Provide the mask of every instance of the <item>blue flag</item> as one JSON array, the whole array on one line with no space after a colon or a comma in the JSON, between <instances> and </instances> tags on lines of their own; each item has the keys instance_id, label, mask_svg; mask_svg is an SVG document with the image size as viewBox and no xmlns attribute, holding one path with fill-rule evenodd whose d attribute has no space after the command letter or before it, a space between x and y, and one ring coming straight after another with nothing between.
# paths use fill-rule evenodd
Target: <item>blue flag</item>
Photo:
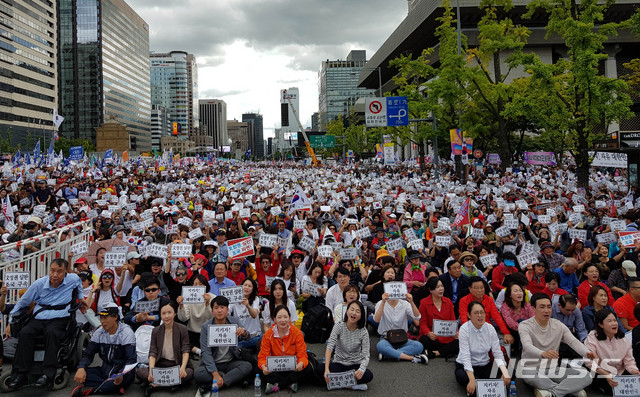
<instances>
[{"instance_id":1,"label":"blue flag","mask_svg":"<svg viewBox=\"0 0 640 397\"><path fill-rule=\"evenodd\" d=\"M54 155L54 143L52 139L50 142L50 144L48 150L47 155L50 156Z\"/></svg>"},{"instance_id":2,"label":"blue flag","mask_svg":"<svg viewBox=\"0 0 640 397\"><path fill-rule=\"evenodd\" d=\"M248 159L250 157L251 153L251 147L249 147L245 153L245 157Z\"/></svg>"},{"instance_id":3,"label":"blue flag","mask_svg":"<svg viewBox=\"0 0 640 397\"><path fill-rule=\"evenodd\" d=\"M25 158L25 164L30 165L31 163L31 158L29 153L27 151Z\"/></svg>"},{"instance_id":4,"label":"blue flag","mask_svg":"<svg viewBox=\"0 0 640 397\"><path fill-rule=\"evenodd\" d=\"M34 158L35 158L39 157L41 152L40 145L40 141L39 139L34 149Z\"/></svg>"}]
</instances>

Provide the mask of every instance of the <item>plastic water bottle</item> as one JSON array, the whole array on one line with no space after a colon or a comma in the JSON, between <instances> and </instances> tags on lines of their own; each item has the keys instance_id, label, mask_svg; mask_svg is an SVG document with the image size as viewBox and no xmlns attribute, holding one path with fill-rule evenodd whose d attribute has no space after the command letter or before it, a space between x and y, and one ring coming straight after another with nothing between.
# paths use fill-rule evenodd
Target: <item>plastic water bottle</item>
<instances>
[{"instance_id":1,"label":"plastic water bottle","mask_svg":"<svg viewBox=\"0 0 640 397\"><path fill-rule=\"evenodd\" d=\"M254 382L254 397L261 397L261 380L259 374L256 374L256 376Z\"/></svg>"},{"instance_id":2,"label":"plastic water bottle","mask_svg":"<svg viewBox=\"0 0 640 397\"><path fill-rule=\"evenodd\" d=\"M511 381L509 392L509 396L517 396L517 391L515 381Z\"/></svg>"},{"instance_id":3,"label":"plastic water bottle","mask_svg":"<svg viewBox=\"0 0 640 397\"><path fill-rule=\"evenodd\" d=\"M214 379L212 385L211 389L211 393L210 397L218 397L218 392L219 388L218 387L217 380Z\"/></svg>"}]
</instances>

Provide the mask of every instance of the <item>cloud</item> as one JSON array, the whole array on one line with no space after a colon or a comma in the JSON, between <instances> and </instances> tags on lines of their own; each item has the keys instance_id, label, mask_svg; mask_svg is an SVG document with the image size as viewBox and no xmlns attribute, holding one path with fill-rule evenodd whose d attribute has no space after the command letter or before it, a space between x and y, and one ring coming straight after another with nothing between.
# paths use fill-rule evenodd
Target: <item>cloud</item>
<instances>
[{"instance_id":1,"label":"cloud","mask_svg":"<svg viewBox=\"0 0 640 397\"><path fill-rule=\"evenodd\" d=\"M263 112L265 129L279 126L280 110L279 89L296 87L300 89L300 118L304 125L309 126L311 113L318 111L318 71L323 60L345 59L351 49L366 49L369 59L404 18L407 12L407 1L371 0L127 0L129 5L150 25L150 50L158 52L177 50L187 51L195 55L198 63L200 98L211 97L226 100L228 107L228 119L239 118L243 112L259 109Z\"/></svg>"}]
</instances>

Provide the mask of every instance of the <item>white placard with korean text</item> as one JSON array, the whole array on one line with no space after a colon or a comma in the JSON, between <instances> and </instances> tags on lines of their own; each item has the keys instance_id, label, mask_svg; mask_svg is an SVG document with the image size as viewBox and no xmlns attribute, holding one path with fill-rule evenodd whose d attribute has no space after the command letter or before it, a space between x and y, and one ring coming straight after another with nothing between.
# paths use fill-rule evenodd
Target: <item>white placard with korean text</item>
<instances>
[{"instance_id":1,"label":"white placard with korean text","mask_svg":"<svg viewBox=\"0 0 640 397\"><path fill-rule=\"evenodd\" d=\"M30 284L30 272L6 272L4 275L4 284L7 289L24 289L29 288Z\"/></svg>"},{"instance_id":2,"label":"white placard with korean text","mask_svg":"<svg viewBox=\"0 0 640 397\"><path fill-rule=\"evenodd\" d=\"M183 286L182 289L183 304L198 303L205 303L204 295L206 291L205 286Z\"/></svg>"},{"instance_id":3,"label":"white placard with korean text","mask_svg":"<svg viewBox=\"0 0 640 397\"><path fill-rule=\"evenodd\" d=\"M237 333L236 335L238 324L224 324L220 325L216 324L211 324L208 328L208 347L233 346L237 346Z\"/></svg>"},{"instance_id":4,"label":"white placard with korean text","mask_svg":"<svg viewBox=\"0 0 640 397\"><path fill-rule=\"evenodd\" d=\"M135 303L135 307L134 308L137 313L145 313L156 312L160 309L159 308L160 299L156 299L151 301L145 300L140 300Z\"/></svg>"},{"instance_id":5,"label":"white placard with korean text","mask_svg":"<svg viewBox=\"0 0 640 397\"><path fill-rule=\"evenodd\" d=\"M507 393L505 385L503 379L491 379L487 380L481 379L476 379L476 395L479 397L507 397Z\"/></svg>"},{"instance_id":6,"label":"white placard with korean text","mask_svg":"<svg viewBox=\"0 0 640 397\"><path fill-rule=\"evenodd\" d=\"M239 303L244 299L243 286L236 286L234 287L228 287L220 288L219 292L221 296L223 296L227 298L231 304L235 303Z\"/></svg>"},{"instance_id":7,"label":"white placard with korean text","mask_svg":"<svg viewBox=\"0 0 640 397\"><path fill-rule=\"evenodd\" d=\"M614 376L613 380L619 384L613 388L613 397L634 396L640 396L640 377L636 375L631 375L627 376Z\"/></svg>"},{"instance_id":8,"label":"white placard with korean text","mask_svg":"<svg viewBox=\"0 0 640 397\"><path fill-rule=\"evenodd\" d=\"M171 367L166 367L162 368L156 367L152 368L152 375L154 379L153 385L165 387L179 385L181 384L181 380L179 376L180 370L180 366L173 366Z\"/></svg>"},{"instance_id":9,"label":"white placard with korean text","mask_svg":"<svg viewBox=\"0 0 640 397\"><path fill-rule=\"evenodd\" d=\"M332 390L348 388L355 386L357 382L355 378L355 371L353 370L337 373L328 373L327 376L329 378L329 382L327 384L327 389Z\"/></svg>"},{"instance_id":10,"label":"white placard with korean text","mask_svg":"<svg viewBox=\"0 0 640 397\"><path fill-rule=\"evenodd\" d=\"M273 372L280 372L295 371L297 363L297 356L267 356L267 367L268 371Z\"/></svg>"},{"instance_id":11,"label":"white placard with korean text","mask_svg":"<svg viewBox=\"0 0 640 397\"><path fill-rule=\"evenodd\" d=\"M192 245L190 244L179 244L175 243L171 245L171 254L172 258L189 258L192 253Z\"/></svg>"},{"instance_id":12,"label":"white placard with korean text","mask_svg":"<svg viewBox=\"0 0 640 397\"><path fill-rule=\"evenodd\" d=\"M406 299L407 289L407 285L403 282L385 282L384 285L384 292L389 294L389 299Z\"/></svg>"},{"instance_id":13,"label":"white placard with korean text","mask_svg":"<svg viewBox=\"0 0 640 397\"><path fill-rule=\"evenodd\" d=\"M433 322L433 333L438 336L443 337L451 337L456 335L457 331L457 321L450 321L434 319Z\"/></svg>"},{"instance_id":14,"label":"white placard with korean text","mask_svg":"<svg viewBox=\"0 0 640 397\"><path fill-rule=\"evenodd\" d=\"M104 257L104 268L115 268L120 267L125 264L126 260L126 253L118 252L105 252Z\"/></svg>"}]
</instances>

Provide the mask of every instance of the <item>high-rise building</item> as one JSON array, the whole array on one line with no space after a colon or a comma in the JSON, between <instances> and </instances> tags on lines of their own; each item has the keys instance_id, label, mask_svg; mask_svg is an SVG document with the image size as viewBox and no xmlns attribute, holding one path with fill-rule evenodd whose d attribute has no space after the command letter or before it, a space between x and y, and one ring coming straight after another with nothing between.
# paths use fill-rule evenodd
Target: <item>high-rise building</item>
<instances>
[{"instance_id":1,"label":"high-rise building","mask_svg":"<svg viewBox=\"0 0 640 397\"><path fill-rule=\"evenodd\" d=\"M52 111L56 106L57 89L56 72L57 53L56 30L56 1L48 0L35 2L30 0L15 0L8 2L0 2L0 88L0 137L5 138L10 134L13 145L21 144L24 149L32 149L39 137L46 137L47 142L53 135ZM27 148L27 137L31 137L31 147Z\"/></svg>"},{"instance_id":2,"label":"high-rise building","mask_svg":"<svg viewBox=\"0 0 640 397\"><path fill-rule=\"evenodd\" d=\"M265 154L264 151L263 128L263 115L256 113L246 113L242 115L242 121L248 123L249 133L249 144L252 151L252 155L258 158L262 158Z\"/></svg>"},{"instance_id":3,"label":"high-rise building","mask_svg":"<svg viewBox=\"0 0 640 397\"><path fill-rule=\"evenodd\" d=\"M112 117L127 127L131 137L135 139L137 152L151 150L151 104L149 74L149 26L124 0L58 0L58 29L59 55L58 59L59 113L66 118L60 129L62 135L71 138L80 138L96 141L96 128Z\"/></svg>"},{"instance_id":4,"label":"high-rise building","mask_svg":"<svg viewBox=\"0 0 640 397\"><path fill-rule=\"evenodd\" d=\"M319 73L319 126L320 130L325 131L328 123L333 120L337 119L339 115L346 116L359 98L370 96L375 96L376 91L371 89L359 88L358 85L360 74L367 61L365 50L352 50L348 55L346 60L323 61Z\"/></svg>"},{"instance_id":5,"label":"high-rise building","mask_svg":"<svg viewBox=\"0 0 640 397\"><path fill-rule=\"evenodd\" d=\"M213 137L213 145L216 150L221 151L223 146L230 146L227 128L227 105L223 100L213 99L201 99L199 102L199 109L201 129L203 134Z\"/></svg>"},{"instance_id":6,"label":"high-rise building","mask_svg":"<svg viewBox=\"0 0 640 397\"><path fill-rule=\"evenodd\" d=\"M280 91L281 112L281 131L283 139L288 140L297 140L297 133L300 129L296 120L296 114L298 118L300 117L299 98L299 91L297 87L292 87L285 90L284 89ZM294 108L296 113L294 114Z\"/></svg>"},{"instance_id":7,"label":"high-rise building","mask_svg":"<svg viewBox=\"0 0 640 397\"><path fill-rule=\"evenodd\" d=\"M151 104L160 105L170 110L172 121L178 124L179 135L185 137L194 132L199 122L198 91L198 78L196 61L194 56L183 51L174 51L167 53L150 53L151 94Z\"/></svg>"},{"instance_id":8,"label":"high-rise building","mask_svg":"<svg viewBox=\"0 0 640 397\"><path fill-rule=\"evenodd\" d=\"M234 119L235 120L228 120L227 123L229 138L231 141L231 151L235 156L237 158L242 158L246 152L249 147L249 128L248 123L239 121Z\"/></svg>"},{"instance_id":9,"label":"high-rise building","mask_svg":"<svg viewBox=\"0 0 640 397\"><path fill-rule=\"evenodd\" d=\"M311 117L311 130L314 131L320 131L319 126L319 112L314 112Z\"/></svg>"},{"instance_id":10,"label":"high-rise building","mask_svg":"<svg viewBox=\"0 0 640 397\"><path fill-rule=\"evenodd\" d=\"M172 124L169 109L166 108L160 105L152 105L151 120L151 126L152 148L158 151L162 150L161 141L161 137L166 136L172 136Z\"/></svg>"}]
</instances>

